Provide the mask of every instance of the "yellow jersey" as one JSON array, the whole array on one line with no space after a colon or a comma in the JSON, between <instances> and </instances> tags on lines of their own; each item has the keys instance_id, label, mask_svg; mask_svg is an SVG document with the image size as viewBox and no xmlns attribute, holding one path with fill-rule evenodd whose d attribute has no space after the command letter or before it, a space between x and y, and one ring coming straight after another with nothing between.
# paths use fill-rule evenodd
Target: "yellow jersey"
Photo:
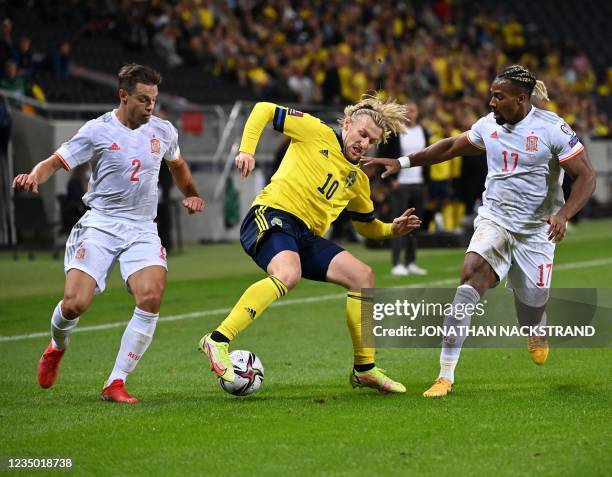
<instances>
[{"instance_id":1,"label":"yellow jersey","mask_svg":"<svg viewBox=\"0 0 612 477\"><path fill-rule=\"evenodd\" d=\"M315 235L323 236L331 224L345 207L350 214L351 219L360 222L372 222L375 218L374 207L370 197L369 177L357 165L351 162L344 155L341 135L337 135L331 127L314 116L270 103L261 102L256 104L247 121L239 150L254 155L258 141L266 125L271 122L275 130L285 134L291 138L290 144L278 170L272 177L270 182L254 200L253 205L262 205L286 211L300 218Z\"/></svg>"}]
</instances>

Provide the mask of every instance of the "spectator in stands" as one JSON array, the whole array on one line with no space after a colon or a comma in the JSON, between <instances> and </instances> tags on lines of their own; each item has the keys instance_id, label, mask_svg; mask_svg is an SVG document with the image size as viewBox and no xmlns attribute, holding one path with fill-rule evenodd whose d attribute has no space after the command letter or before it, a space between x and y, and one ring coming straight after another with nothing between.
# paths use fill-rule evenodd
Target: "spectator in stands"
<instances>
[{"instance_id":1,"label":"spectator in stands","mask_svg":"<svg viewBox=\"0 0 612 477\"><path fill-rule=\"evenodd\" d=\"M4 77L0 81L0 88L8 90L16 93L25 94L26 87L26 83L24 78L18 72L17 65L15 61L11 59L5 61L4 66Z\"/></svg>"},{"instance_id":2,"label":"spectator in stands","mask_svg":"<svg viewBox=\"0 0 612 477\"><path fill-rule=\"evenodd\" d=\"M172 23L168 23L162 28L163 29L154 35L153 42L154 50L159 56L165 60L166 64L169 68L174 68L181 65L184 62L177 52L176 40L178 35L178 30Z\"/></svg>"},{"instance_id":3,"label":"spectator in stands","mask_svg":"<svg viewBox=\"0 0 612 477\"><path fill-rule=\"evenodd\" d=\"M311 77L306 74L304 65L294 64L291 67L291 73L287 82L290 90L299 97L299 102L303 104L311 104L318 96L317 86Z\"/></svg>"},{"instance_id":4,"label":"spectator in stands","mask_svg":"<svg viewBox=\"0 0 612 477\"><path fill-rule=\"evenodd\" d=\"M329 54L326 65L325 72L325 78L322 87L322 96L324 104L332 104L336 105L341 103L341 85L340 78L336 61L336 55L334 52L333 54Z\"/></svg>"},{"instance_id":5,"label":"spectator in stands","mask_svg":"<svg viewBox=\"0 0 612 477\"><path fill-rule=\"evenodd\" d=\"M71 44L67 41L63 41L58 48L54 51L53 56L53 63L52 67L54 75L60 78L65 78L70 75L71 61Z\"/></svg>"},{"instance_id":6,"label":"spectator in stands","mask_svg":"<svg viewBox=\"0 0 612 477\"><path fill-rule=\"evenodd\" d=\"M11 56L17 65L18 73L24 77L28 77L32 75L34 71L34 54L32 48L30 37L24 36L20 38L19 44L16 50L14 50Z\"/></svg>"},{"instance_id":7,"label":"spectator in stands","mask_svg":"<svg viewBox=\"0 0 612 477\"><path fill-rule=\"evenodd\" d=\"M0 27L0 60L3 64L10 55L14 47L12 35L12 22L8 17L2 20Z\"/></svg>"}]
</instances>

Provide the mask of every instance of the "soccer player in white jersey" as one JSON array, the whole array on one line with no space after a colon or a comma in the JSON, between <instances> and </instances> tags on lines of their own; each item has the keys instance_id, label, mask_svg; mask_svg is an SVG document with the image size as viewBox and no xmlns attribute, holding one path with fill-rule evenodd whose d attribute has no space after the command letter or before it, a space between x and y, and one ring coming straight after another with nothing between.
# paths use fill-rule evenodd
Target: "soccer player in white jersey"
<instances>
[{"instance_id":1,"label":"soccer player in white jersey","mask_svg":"<svg viewBox=\"0 0 612 477\"><path fill-rule=\"evenodd\" d=\"M403 167L432 165L459 156L476 155L486 151L488 170L482 204L475 220L475 232L465 255L458 289L455 296L453 310L460 304L476 304L488 288L495 287L502 278L507 277L507 286L513 289L518 322L522 325L545 325L546 315L544 311L549 295L555 245L565 237L567 221L585 205L595 189L595 173L577 136L559 115L534 107L530 99L535 92L538 97L545 88L528 69L520 65L513 65L503 70L492 82L490 105L492 112L475 123L470 130L454 137L445 139L408 157L393 159L375 158L364 162L385 165L384 178ZM444 338L440 359L440 372L437 380L423 395L427 397L443 397L453 390L454 372L464 340L459 326L469 326L471 315L461 321L450 315L445 317L444 326L455 331ZM548 355L548 342L546 338L529 337L526 342L534 364L544 364ZM564 204L561 186L564 169L575 178L570 196Z\"/></svg>"},{"instance_id":2,"label":"soccer player in white jersey","mask_svg":"<svg viewBox=\"0 0 612 477\"><path fill-rule=\"evenodd\" d=\"M66 244L65 265L66 280L63 298L54 309L51 320L51 342L43 353L38 366L38 381L41 387L50 388L56 381L61 360L80 317L89 307L95 293L102 293L115 261L119 262L121 274L134 298L136 306L122 338L115 365L102 391L102 399L109 401L131 403L139 402L124 389L127 376L133 370L151 342L156 325L166 281L167 263L165 250L161 244L154 221L158 202L157 192L159 171L162 159L166 161L176 184L186 198L181 202L190 214L204 210L204 202L197 193L190 170L179 151L177 131L171 123L153 116L161 75L148 66L129 64L122 67L118 74L119 104L118 108L86 123L75 135L48 158L37 164L29 174L19 174L14 178L13 187L37 193L40 186L62 167L67 171L81 164L92 161L93 171L83 202L90 208L73 228Z\"/></svg>"}]
</instances>

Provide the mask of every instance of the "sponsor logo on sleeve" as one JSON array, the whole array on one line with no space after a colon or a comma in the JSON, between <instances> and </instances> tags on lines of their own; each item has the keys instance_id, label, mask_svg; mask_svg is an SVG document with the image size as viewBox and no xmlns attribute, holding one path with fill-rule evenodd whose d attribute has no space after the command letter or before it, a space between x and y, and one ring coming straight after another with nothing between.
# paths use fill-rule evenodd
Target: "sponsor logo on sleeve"
<instances>
[{"instance_id":1,"label":"sponsor logo on sleeve","mask_svg":"<svg viewBox=\"0 0 612 477\"><path fill-rule=\"evenodd\" d=\"M573 148L578 142L579 140L577 135L575 133L571 138L568 144L569 144L569 146Z\"/></svg>"},{"instance_id":2,"label":"sponsor logo on sleeve","mask_svg":"<svg viewBox=\"0 0 612 477\"><path fill-rule=\"evenodd\" d=\"M300 111L290 108L288 110L288 115L298 117L303 117L304 113Z\"/></svg>"}]
</instances>

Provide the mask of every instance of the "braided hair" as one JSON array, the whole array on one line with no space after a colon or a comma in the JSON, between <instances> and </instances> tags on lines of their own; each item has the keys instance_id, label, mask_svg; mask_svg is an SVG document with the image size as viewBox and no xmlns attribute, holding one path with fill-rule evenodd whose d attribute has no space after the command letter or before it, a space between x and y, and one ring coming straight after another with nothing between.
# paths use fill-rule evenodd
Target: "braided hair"
<instances>
[{"instance_id":1,"label":"braided hair","mask_svg":"<svg viewBox=\"0 0 612 477\"><path fill-rule=\"evenodd\" d=\"M503 80L507 80L527 93L531 98L532 94L536 99L547 101L549 100L545 84L541 81L536 79L535 75L526 67L517 64L505 68L502 72L497 75L496 79Z\"/></svg>"}]
</instances>

